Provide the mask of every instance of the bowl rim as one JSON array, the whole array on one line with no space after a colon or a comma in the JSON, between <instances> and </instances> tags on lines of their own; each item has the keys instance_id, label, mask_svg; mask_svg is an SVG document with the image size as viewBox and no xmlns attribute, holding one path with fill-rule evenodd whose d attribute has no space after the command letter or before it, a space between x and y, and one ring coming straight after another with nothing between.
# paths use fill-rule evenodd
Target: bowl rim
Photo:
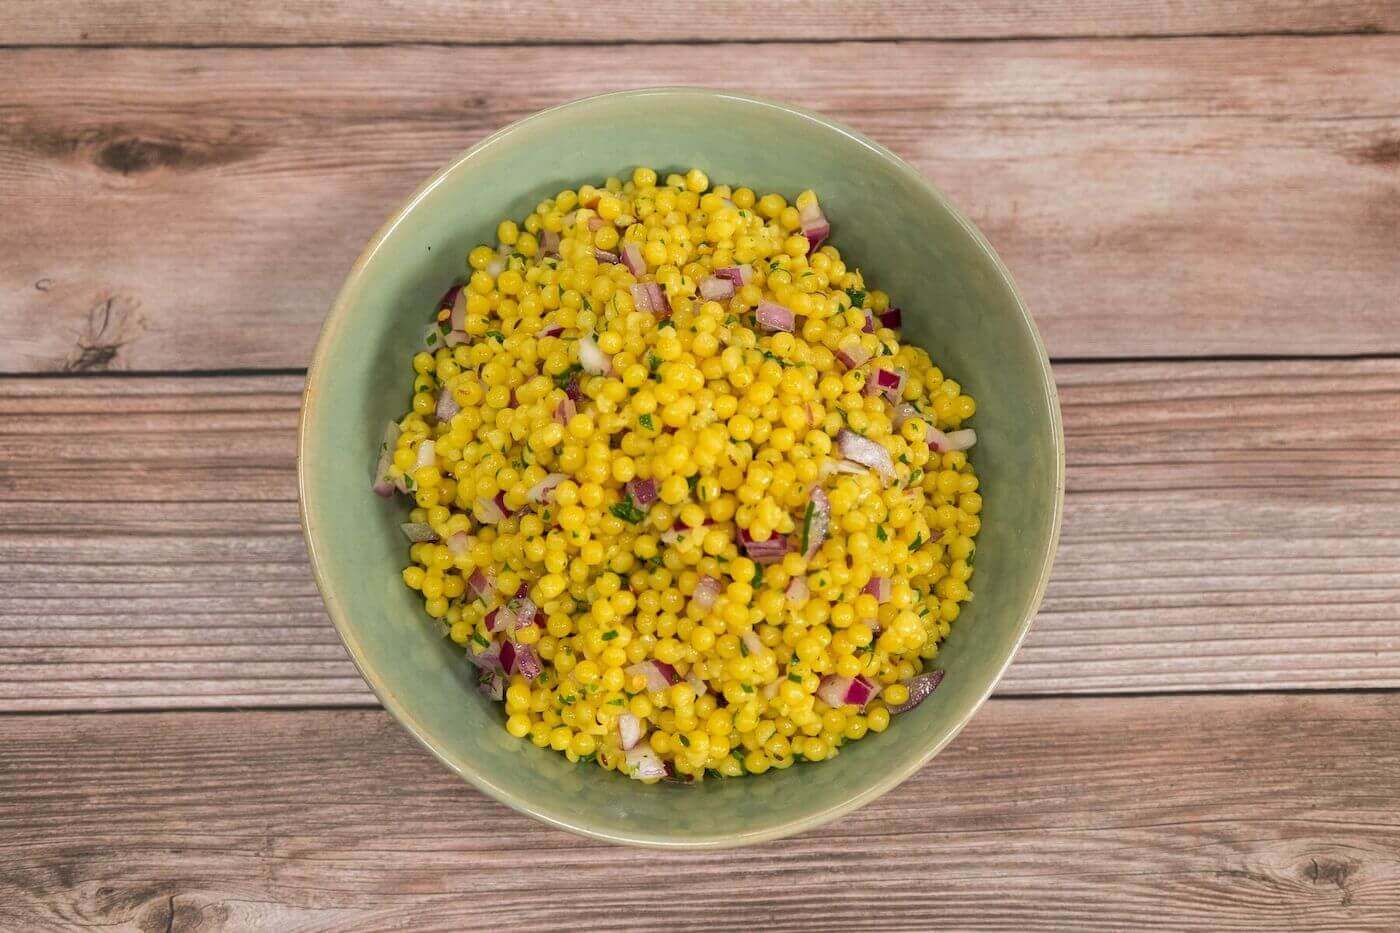
<instances>
[{"instance_id":1,"label":"bowl rim","mask_svg":"<svg viewBox=\"0 0 1400 933\"><path fill-rule=\"evenodd\" d=\"M729 848L776 840L824 825L887 793L921 769L961 732L990 696L1021 647L1043 601L1058 547L1063 515L1065 479L1064 437L1058 394L1045 344L1007 267L979 229L923 174L884 146L853 129L810 110L748 94L693 86L660 86L610 92L572 100L531 114L496 130L456 156L417 188L377 230L355 261L324 320L307 371L297 429L297 482L299 519L316 585L328 614L356 669L383 706L414 739L450 770L482 792L514 810L571 833L608 842L672 851L690 851ZM318 553L316 524L307 509L307 439L320 383L325 378L327 350L342 326L343 310L357 298L367 268L387 239L433 190L463 165L521 127L603 102L666 95L708 97L771 109L796 116L852 140L893 165L908 180L918 185L945 210L986 256L1010 292L1017 312L1031 337L1049 405L1051 435L1056 451L1054 487L1050 532L1031 597L1004 662L966 713L940 738L909 763L884 774L879 780L824 808L759 831L678 838L595 828L585 815L562 817L540 812L531 803L506 786L491 781L468 762L456 760L436 745L425 729L386 686L370 673L369 659L351 631L343 608L331 590Z\"/></svg>"}]
</instances>

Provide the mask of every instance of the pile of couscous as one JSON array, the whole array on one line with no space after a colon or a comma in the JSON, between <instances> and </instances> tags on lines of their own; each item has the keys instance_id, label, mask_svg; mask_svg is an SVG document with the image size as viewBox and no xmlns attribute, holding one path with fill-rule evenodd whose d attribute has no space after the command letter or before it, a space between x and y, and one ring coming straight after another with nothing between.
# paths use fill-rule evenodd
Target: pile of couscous
<instances>
[{"instance_id":1,"label":"pile of couscous","mask_svg":"<svg viewBox=\"0 0 1400 933\"><path fill-rule=\"evenodd\" d=\"M831 227L810 190L788 203L781 195L711 183L700 169L664 177L640 167L629 178L560 192L468 254L470 277L443 295L415 358L411 410L386 430L374 490L415 500L404 532L412 544L402 578L478 671L481 691L502 702L509 734L647 782L751 774L829 758L929 695L943 674L930 666L969 592L981 499L968 455L975 402L919 348L900 343L901 313L826 241Z\"/></svg>"}]
</instances>

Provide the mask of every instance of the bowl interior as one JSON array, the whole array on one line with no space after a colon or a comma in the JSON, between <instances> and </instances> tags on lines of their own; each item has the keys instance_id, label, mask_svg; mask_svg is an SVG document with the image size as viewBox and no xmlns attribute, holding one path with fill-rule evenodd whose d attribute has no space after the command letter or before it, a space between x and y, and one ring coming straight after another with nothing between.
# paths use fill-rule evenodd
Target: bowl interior
<instances>
[{"instance_id":1,"label":"bowl interior","mask_svg":"<svg viewBox=\"0 0 1400 933\"><path fill-rule=\"evenodd\" d=\"M863 138L811 115L762 101L703 91L671 89L603 96L545 112L489 138L426 185L379 235L356 265L325 326L310 373L302 426L300 465L304 518L317 576L332 616L357 664L388 708L441 759L479 787L512 806L569 829L620 841L669 847L738 844L780 836L834 817L894 786L950 739L989 693L1024 634L1040 599L1057 535L1063 472L1058 410L1043 349L1001 266L977 233L902 162ZM976 462L986 502L970 602L939 657L949 675L934 696L883 734L851 744L834 761L697 787L639 784L511 738L501 728L502 712L474 690L474 678L457 647L442 639L398 577L407 555L399 529L408 506L381 500L368 488L383 425L404 410L410 394L408 357L419 348L432 303L463 269L466 251L489 240L500 217L522 218L541 198L585 181L598 182L640 163L666 170L700 166L715 180L794 195L815 188L833 225L833 242L904 310L905 333L978 400Z\"/></svg>"}]
</instances>

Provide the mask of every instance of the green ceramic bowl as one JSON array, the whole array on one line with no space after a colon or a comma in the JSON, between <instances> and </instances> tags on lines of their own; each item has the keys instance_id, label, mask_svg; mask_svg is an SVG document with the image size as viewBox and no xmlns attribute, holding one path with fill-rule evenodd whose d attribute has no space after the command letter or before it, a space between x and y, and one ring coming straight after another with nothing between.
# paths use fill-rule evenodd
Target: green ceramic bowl
<instances>
[{"instance_id":1,"label":"green ceramic bowl","mask_svg":"<svg viewBox=\"0 0 1400 933\"><path fill-rule=\"evenodd\" d=\"M768 101L696 89L654 89L594 97L536 114L481 141L428 181L381 229L357 261L326 320L308 375L300 427L299 478L303 523L315 575L331 617L358 669L389 711L443 762L486 794L558 827L611 841L670 848L732 847L781 837L831 821L889 790L920 768L955 736L989 694L1029 628L1049 577L1062 509L1063 446L1056 394L1043 344L1005 269L978 231L912 168L867 138L819 116ZM627 171L641 163L666 171L701 166L712 179L792 196L809 187L819 193L840 250L904 308L904 332L978 400L974 455L985 499L972 601L938 657L948 674L938 692L883 733L852 744L835 760L734 780L647 786L512 739L502 728L502 710L479 695L460 651L439 636L399 577L407 555L399 528L407 506L375 497L369 486L384 423L404 411L410 395L408 358L419 348L429 308L463 268L467 250L492 238L498 219L524 217L538 201L562 189Z\"/></svg>"}]
</instances>

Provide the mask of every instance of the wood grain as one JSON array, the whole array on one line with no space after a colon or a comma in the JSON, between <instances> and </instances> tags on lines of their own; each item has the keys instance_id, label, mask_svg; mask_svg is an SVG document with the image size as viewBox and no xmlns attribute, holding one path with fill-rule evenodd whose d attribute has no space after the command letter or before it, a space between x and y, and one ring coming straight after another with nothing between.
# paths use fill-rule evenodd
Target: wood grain
<instances>
[{"instance_id":1,"label":"wood grain","mask_svg":"<svg viewBox=\"0 0 1400 933\"><path fill-rule=\"evenodd\" d=\"M933 4L904 0L847 3L834 0L724 0L699 4L667 2L609 6L606 12L563 0L545 0L522 6L502 0L411 0L274 3L267 0L160 2L104 0L75 4L54 0L33 0L13 8L2 43L9 45L264 45L417 42L462 44L564 42L766 40L909 39L1216 34L1386 32L1400 29L1400 7L1391 0L1345 0L1187 4L1137 0L1094 0L1073 4L1003 0Z\"/></svg>"},{"instance_id":2,"label":"wood grain","mask_svg":"<svg viewBox=\"0 0 1400 933\"><path fill-rule=\"evenodd\" d=\"M570 837L515 813L461 784L380 711L239 712L0 717L0 927L25 930L98 926L146 930L766 929L1228 930L1393 930L1400 921L1400 753L1400 698L1395 695L1254 695L1100 699L992 700L950 747L902 787L830 827L762 847L719 853L646 853Z\"/></svg>"},{"instance_id":3,"label":"wood grain","mask_svg":"<svg viewBox=\"0 0 1400 933\"><path fill-rule=\"evenodd\" d=\"M1067 433L1068 500L1062 545L1044 610L1001 688L1003 694L1400 686L1400 360L1154 364L1077 364L1057 366ZM294 428L302 380L291 377L0 379L0 709L21 710L373 703L339 646L310 579L295 511Z\"/></svg>"},{"instance_id":4,"label":"wood grain","mask_svg":"<svg viewBox=\"0 0 1400 933\"><path fill-rule=\"evenodd\" d=\"M418 182L470 142L527 113L594 90L683 82L748 89L823 111L874 136L910 160L962 205L1007 258L1057 357L1400 353L1400 335L1388 299L1400 286L1400 37L1384 36L1176 39L1149 42L835 43L820 48L799 44L668 46L639 55L630 47L222 49L27 49L0 52L0 193L0 372L281 368L304 366L325 310L363 242Z\"/></svg>"}]
</instances>

